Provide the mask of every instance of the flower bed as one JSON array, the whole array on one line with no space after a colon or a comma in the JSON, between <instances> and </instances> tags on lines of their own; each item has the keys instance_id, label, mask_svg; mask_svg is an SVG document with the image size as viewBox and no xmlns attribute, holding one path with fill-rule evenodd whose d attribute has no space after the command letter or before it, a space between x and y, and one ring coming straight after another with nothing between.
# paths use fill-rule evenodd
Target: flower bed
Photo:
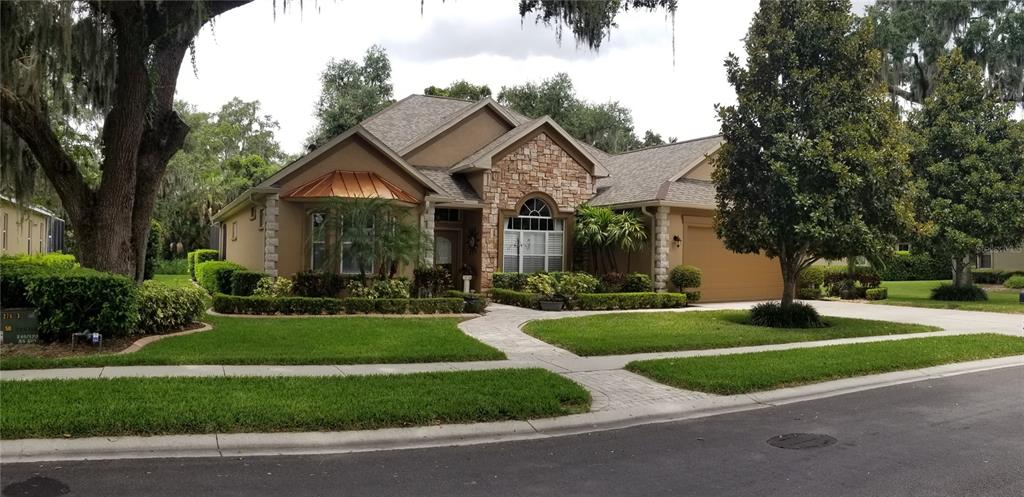
<instances>
[{"instance_id":1,"label":"flower bed","mask_svg":"<svg viewBox=\"0 0 1024 497\"><path fill-rule=\"evenodd\" d=\"M272 297L236 296L218 294L213 296L213 309L217 312L225 314L248 314L252 315L295 314L327 315L344 314L455 314L464 312L465 302L463 298L424 298L420 299L404 298L393 299L383 298Z\"/></svg>"}]
</instances>

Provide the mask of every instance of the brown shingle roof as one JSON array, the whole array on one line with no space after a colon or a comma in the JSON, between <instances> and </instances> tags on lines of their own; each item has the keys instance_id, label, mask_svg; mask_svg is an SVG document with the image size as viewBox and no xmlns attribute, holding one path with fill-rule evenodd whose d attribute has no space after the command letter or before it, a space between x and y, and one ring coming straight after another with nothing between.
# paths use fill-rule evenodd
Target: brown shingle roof
<instances>
[{"instance_id":1,"label":"brown shingle roof","mask_svg":"<svg viewBox=\"0 0 1024 497\"><path fill-rule=\"evenodd\" d=\"M363 121L363 126L393 150L400 150L420 136L442 125L457 113L474 104L474 102L464 100L420 95L410 95Z\"/></svg>"},{"instance_id":2,"label":"brown shingle roof","mask_svg":"<svg viewBox=\"0 0 1024 497\"><path fill-rule=\"evenodd\" d=\"M671 184L671 180L685 168L698 162L721 145L722 139L720 134L676 143L647 148L605 157L603 163L610 173L610 177L599 179L597 185L598 193L590 202L595 205L611 205L663 200L714 207L714 191L709 182L686 180L679 182L682 186ZM710 198L707 190L710 185Z\"/></svg>"},{"instance_id":3,"label":"brown shingle roof","mask_svg":"<svg viewBox=\"0 0 1024 497\"><path fill-rule=\"evenodd\" d=\"M450 197L454 202L466 202L477 203L482 200L462 174L450 174L446 168L417 167L419 171L444 189L445 191L437 193Z\"/></svg>"}]
</instances>

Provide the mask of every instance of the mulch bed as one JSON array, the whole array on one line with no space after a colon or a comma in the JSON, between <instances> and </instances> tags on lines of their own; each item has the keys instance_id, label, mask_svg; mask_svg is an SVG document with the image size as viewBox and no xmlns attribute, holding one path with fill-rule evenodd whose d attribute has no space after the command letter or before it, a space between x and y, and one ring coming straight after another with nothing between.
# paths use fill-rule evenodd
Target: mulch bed
<instances>
[{"instance_id":1,"label":"mulch bed","mask_svg":"<svg viewBox=\"0 0 1024 497\"><path fill-rule=\"evenodd\" d=\"M86 343L78 343L73 350L70 342L62 342L27 344L0 344L0 355L7 357L25 356L50 358L73 357L115 353L125 349L131 345L137 340L146 336L174 333L202 328L204 323L193 323L180 329L172 330L163 333L115 338L104 338L102 348Z\"/></svg>"}]
</instances>

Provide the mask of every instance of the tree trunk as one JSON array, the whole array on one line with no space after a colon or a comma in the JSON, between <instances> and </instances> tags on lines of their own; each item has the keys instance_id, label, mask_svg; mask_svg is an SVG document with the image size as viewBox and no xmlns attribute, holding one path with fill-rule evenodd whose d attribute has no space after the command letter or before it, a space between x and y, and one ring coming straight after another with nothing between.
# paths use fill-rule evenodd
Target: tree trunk
<instances>
[{"instance_id":1,"label":"tree trunk","mask_svg":"<svg viewBox=\"0 0 1024 497\"><path fill-rule=\"evenodd\" d=\"M782 272L783 282L783 293L781 303L784 306L792 305L796 297L799 271L799 258L795 257L780 257L780 267Z\"/></svg>"},{"instance_id":2,"label":"tree trunk","mask_svg":"<svg viewBox=\"0 0 1024 497\"><path fill-rule=\"evenodd\" d=\"M961 257L954 257L952 267L953 275L952 282L955 287L968 287L973 285L973 275L970 270L970 264L969 259L966 255Z\"/></svg>"}]
</instances>

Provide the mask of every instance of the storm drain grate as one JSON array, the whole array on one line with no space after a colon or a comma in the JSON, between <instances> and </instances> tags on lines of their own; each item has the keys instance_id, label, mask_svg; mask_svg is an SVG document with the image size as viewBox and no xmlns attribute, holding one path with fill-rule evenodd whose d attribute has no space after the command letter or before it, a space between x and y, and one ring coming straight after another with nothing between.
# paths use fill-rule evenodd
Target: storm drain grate
<instances>
[{"instance_id":1,"label":"storm drain grate","mask_svg":"<svg viewBox=\"0 0 1024 497\"><path fill-rule=\"evenodd\" d=\"M837 443L837 439L828 435L808 433L792 433L788 434L778 435L767 440L768 444L778 448L796 450L818 448L829 446Z\"/></svg>"}]
</instances>

